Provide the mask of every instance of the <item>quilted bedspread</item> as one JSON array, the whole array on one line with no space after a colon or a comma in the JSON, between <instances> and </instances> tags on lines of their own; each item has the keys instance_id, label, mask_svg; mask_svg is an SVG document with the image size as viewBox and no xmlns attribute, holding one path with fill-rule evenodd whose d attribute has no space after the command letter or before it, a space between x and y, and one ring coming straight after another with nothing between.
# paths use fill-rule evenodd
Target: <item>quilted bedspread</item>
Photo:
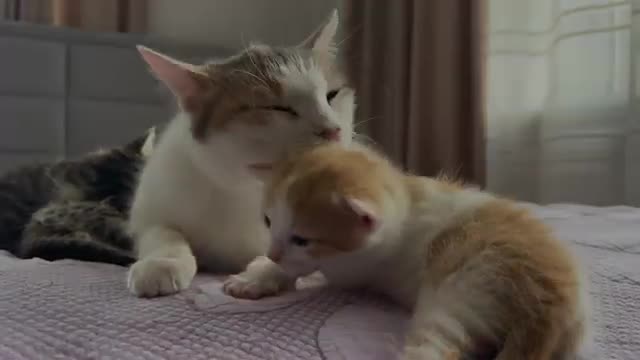
<instances>
[{"instance_id":1,"label":"quilted bedspread","mask_svg":"<svg viewBox=\"0 0 640 360\"><path fill-rule=\"evenodd\" d=\"M189 290L176 296L153 299L138 299L130 295L125 288L125 269L117 266L69 261L18 260L4 253L0 255L0 360L71 359L339 359L372 360L393 359L402 343L402 336L408 315L380 298L362 293L337 291L308 285L301 290L279 297L256 301L239 301L221 294L219 278L199 276ZM640 209L625 207L598 208L570 205L538 206L525 204L552 227L560 238L571 243L590 275L594 330L593 343L584 353L585 360L640 360Z\"/></svg>"}]
</instances>

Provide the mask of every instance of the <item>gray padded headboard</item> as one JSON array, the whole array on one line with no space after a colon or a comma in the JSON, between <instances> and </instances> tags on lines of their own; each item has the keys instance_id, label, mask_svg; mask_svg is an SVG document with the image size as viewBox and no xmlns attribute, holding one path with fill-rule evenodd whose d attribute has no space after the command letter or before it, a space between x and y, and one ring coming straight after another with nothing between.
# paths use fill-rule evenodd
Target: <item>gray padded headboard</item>
<instances>
[{"instance_id":1,"label":"gray padded headboard","mask_svg":"<svg viewBox=\"0 0 640 360\"><path fill-rule=\"evenodd\" d=\"M17 23L0 23L0 173L17 166L36 161L45 161L74 156L100 147L123 143L133 138L152 125L166 121L171 115L169 96L147 71L135 48L135 44L143 44L185 60L194 61L227 55L228 51L221 49L189 48L136 35L122 34L99 34L67 29Z\"/></svg>"}]
</instances>

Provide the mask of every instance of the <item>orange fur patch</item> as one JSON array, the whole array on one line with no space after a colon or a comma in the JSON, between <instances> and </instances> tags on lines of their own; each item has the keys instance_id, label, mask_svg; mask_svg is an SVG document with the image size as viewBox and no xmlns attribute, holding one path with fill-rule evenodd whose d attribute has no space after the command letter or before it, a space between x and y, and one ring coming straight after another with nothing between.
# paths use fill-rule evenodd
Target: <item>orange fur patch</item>
<instances>
[{"instance_id":1,"label":"orange fur patch","mask_svg":"<svg viewBox=\"0 0 640 360\"><path fill-rule=\"evenodd\" d=\"M563 335L569 330L568 326L577 321L576 311L580 294L577 269L567 248L553 237L546 227L526 211L515 206L508 200L495 200L475 211L470 217L451 227L426 245L426 261L429 278L445 280L454 274L463 272L475 277L474 285L485 290L494 305L492 320L501 333L507 337L507 341L515 343L511 358L526 359L550 359L556 350ZM525 354L537 354L529 358Z\"/></svg>"},{"instance_id":2,"label":"orange fur patch","mask_svg":"<svg viewBox=\"0 0 640 360\"><path fill-rule=\"evenodd\" d=\"M263 126L268 125L268 117L247 114L263 106L269 106L277 104L282 93L281 85L268 69L268 59L266 55L253 50L249 50L220 64L205 64L202 68L207 77L206 81L200 81L202 90L198 98L193 100L189 110L194 122L193 129L196 139L203 139L210 129L224 129L232 122L242 122L256 126Z\"/></svg>"},{"instance_id":3,"label":"orange fur patch","mask_svg":"<svg viewBox=\"0 0 640 360\"><path fill-rule=\"evenodd\" d=\"M301 236L312 239L318 246L310 252L314 256L321 257L339 251L352 251L360 247L366 235L366 230L359 222L359 218L344 205L335 201L336 195L343 198L352 197L376 205L380 203L385 192L390 187L388 183L394 181L399 173L390 163L381 157L373 158L357 151L345 151L341 145L331 144L316 147L294 155L275 169L271 184L266 191L266 203L273 201L277 193L286 190L286 201L295 214L294 231Z\"/></svg>"}]
</instances>

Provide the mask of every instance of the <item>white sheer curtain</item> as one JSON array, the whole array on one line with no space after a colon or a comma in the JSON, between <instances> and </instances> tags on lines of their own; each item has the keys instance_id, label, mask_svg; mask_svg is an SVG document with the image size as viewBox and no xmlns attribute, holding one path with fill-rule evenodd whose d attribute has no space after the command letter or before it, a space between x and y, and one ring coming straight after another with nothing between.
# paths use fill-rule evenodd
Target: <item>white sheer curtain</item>
<instances>
[{"instance_id":1,"label":"white sheer curtain","mask_svg":"<svg viewBox=\"0 0 640 360\"><path fill-rule=\"evenodd\" d=\"M488 95L488 186L491 190L525 200L544 203L557 202L573 202L600 205L623 204L640 205L640 121L638 109L640 62L640 0L490 0L490 17Z\"/></svg>"}]
</instances>

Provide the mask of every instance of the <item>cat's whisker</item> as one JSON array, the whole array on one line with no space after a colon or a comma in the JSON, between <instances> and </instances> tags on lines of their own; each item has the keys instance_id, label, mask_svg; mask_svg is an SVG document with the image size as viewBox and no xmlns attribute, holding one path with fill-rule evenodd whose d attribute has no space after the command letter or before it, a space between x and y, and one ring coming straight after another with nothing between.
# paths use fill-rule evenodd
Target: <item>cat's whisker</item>
<instances>
[{"instance_id":1,"label":"cat's whisker","mask_svg":"<svg viewBox=\"0 0 640 360\"><path fill-rule=\"evenodd\" d=\"M362 25L358 26L354 29L345 37L335 45L336 48L340 48L343 44L344 43L349 40L359 31L361 31L362 27Z\"/></svg>"},{"instance_id":2,"label":"cat's whisker","mask_svg":"<svg viewBox=\"0 0 640 360\"><path fill-rule=\"evenodd\" d=\"M247 54L248 58L254 69L263 79L267 77L263 71L259 68L255 60L251 51L250 50L250 45L246 45L245 48L245 53Z\"/></svg>"},{"instance_id":3,"label":"cat's whisker","mask_svg":"<svg viewBox=\"0 0 640 360\"><path fill-rule=\"evenodd\" d=\"M241 73L255 79L259 82L259 84L263 86L267 89L269 88L269 87L266 81L262 78L246 70L242 69L236 69L231 72L233 73Z\"/></svg>"},{"instance_id":4,"label":"cat's whisker","mask_svg":"<svg viewBox=\"0 0 640 360\"><path fill-rule=\"evenodd\" d=\"M374 139L369 136L362 134L358 133L354 133L353 139L354 138L356 141L361 142L365 142L361 140L364 140L370 144L378 146L379 145Z\"/></svg>"},{"instance_id":5,"label":"cat's whisker","mask_svg":"<svg viewBox=\"0 0 640 360\"><path fill-rule=\"evenodd\" d=\"M354 125L354 129L357 129L359 125L360 126L369 122L370 121L380 118L375 116L360 121L355 123Z\"/></svg>"}]
</instances>

